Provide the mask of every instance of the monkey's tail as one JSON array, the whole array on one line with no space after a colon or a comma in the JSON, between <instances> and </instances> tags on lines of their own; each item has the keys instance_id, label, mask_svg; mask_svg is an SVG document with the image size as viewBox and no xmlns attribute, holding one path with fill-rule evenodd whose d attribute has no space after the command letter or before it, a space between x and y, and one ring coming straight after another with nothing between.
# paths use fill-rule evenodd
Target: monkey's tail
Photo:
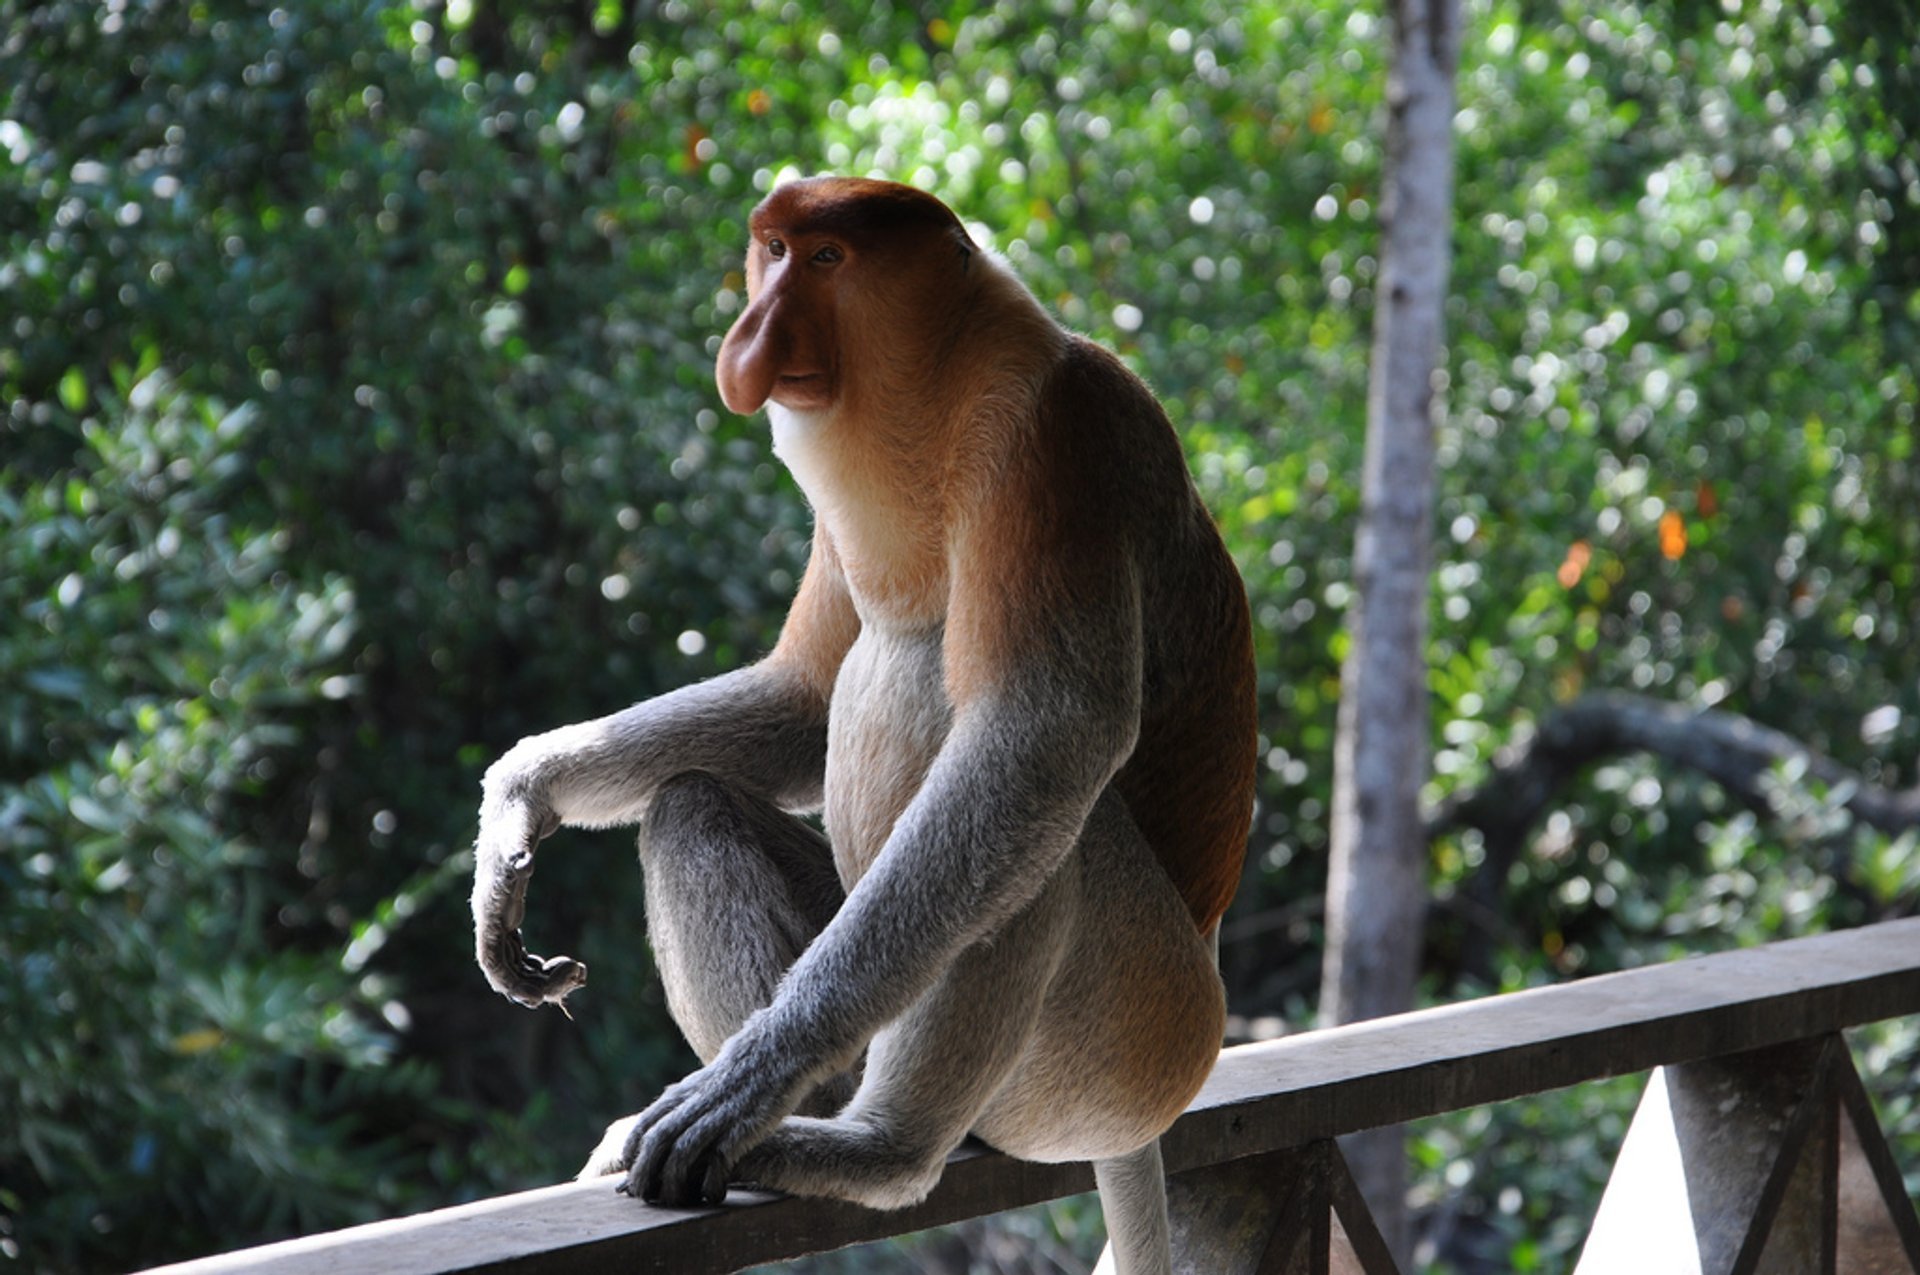
<instances>
[{"instance_id":1,"label":"monkey's tail","mask_svg":"<svg viewBox=\"0 0 1920 1275\"><path fill-rule=\"evenodd\" d=\"M1158 1138L1130 1154L1093 1162L1097 1187L1110 1238L1093 1275L1171 1275L1171 1250L1166 1185Z\"/></svg>"}]
</instances>

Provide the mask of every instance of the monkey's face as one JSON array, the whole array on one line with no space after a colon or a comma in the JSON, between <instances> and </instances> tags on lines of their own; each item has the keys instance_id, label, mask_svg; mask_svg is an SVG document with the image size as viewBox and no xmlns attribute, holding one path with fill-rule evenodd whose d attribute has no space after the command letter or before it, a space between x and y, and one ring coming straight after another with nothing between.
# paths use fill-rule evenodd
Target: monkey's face
<instances>
[{"instance_id":1,"label":"monkey's face","mask_svg":"<svg viewBox=\"0 0 1920 1275\"><path fill-rule=\"evenodd\" d=\"M748 415L771 401L793 410L822 410L841 402L863 363L889 362L885 351L907 335L902 329L934 283L928 272L949 271L974 250L956 216L937 199L911 187L866 179L816 178L781 186L752 213L746 267L749 304L725 337L716 365L717 386L729 410Z\"/></svg>"},{"instance_id":2,"label":"monkey's face","mask_svg":"<svg viewBox=\"0 0 1920 1275\"><path fill-rule=\"evenodd\" d=\"M757 223L746 259L749 305L729 331L717 356L716 379L722 398L731 411L750 415L770 399L788 408L801 410L831 407L839 389L837 323L839 281L850 254L847 245L832 236Z\"/></svg>"}]
</instances>

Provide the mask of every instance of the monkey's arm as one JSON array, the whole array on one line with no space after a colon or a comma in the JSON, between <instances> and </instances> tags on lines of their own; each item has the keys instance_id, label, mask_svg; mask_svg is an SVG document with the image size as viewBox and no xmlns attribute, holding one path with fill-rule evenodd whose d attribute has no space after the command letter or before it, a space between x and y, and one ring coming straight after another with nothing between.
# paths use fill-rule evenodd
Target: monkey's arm
<instances>
[{"instance_id":1,"label":"monkey's arm","mask_svg":"<svg viewBox=\"0 0 1920 1275\"><path fill-rule=\"evenodd\" d=\"M817 537L812 562L773 654L757 665L655 698L615 714L525 739L490 767L484 779L472 899L478 961L494 989L527 1006L561 1000L585 981L585 967L569 957L544 958L528 953L519 931L537 843L561 826L603 827L637 820L662 782L680 773L702 769L796 809L818 803L824 770L828 689L858 626L829 545Z\"/></svg>"},{"instance_id":2,"label":"monkey's arm","mask_svg":"<svg viewBox=\"0 0 1920 1275\"><path fill-rule=\"evenodd\" d=\"M662 695L611 715L526 738L494 763L483 778L482 818L515 807L527 809L549 831L560 826L598 828L637 822L660 782L689 770L706 770L765 795L785 807L802 808L818 802L825 760L826 702L776 664L763 663Z\"/></svg>"},{"instance_id":3,"label":"monkey's arm","mask_svg":"<svg viewBox=\"0 0 1920 1275\"><path fill-rule=\"evenodd\" d=\"M519 933L538 842L561 826L602 827L637 821L661 783L691 769L711 772L787 805L802 806L817 800L825 757L826 705L780 671L762 664L670 693L604 718L562 728L523 740L489 768L484 779L472 899L478 961L494 989L527 1006L561 1000L585 981L585 967L568 957L544 958L529 954Z\"/></svg>"}]
</instances>

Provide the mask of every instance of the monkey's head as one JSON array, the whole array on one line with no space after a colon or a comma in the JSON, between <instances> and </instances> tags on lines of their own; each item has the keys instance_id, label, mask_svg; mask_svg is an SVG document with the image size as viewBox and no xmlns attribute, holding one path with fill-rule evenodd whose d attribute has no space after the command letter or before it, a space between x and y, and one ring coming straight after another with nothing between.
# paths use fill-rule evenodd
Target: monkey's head
<instances>
[{"instance_id":1,"label":"monkey's head","mask_svg":"<svg viewBox=\"0 0 1920 1275\"><path fill-rule=\"evenodd\" d=\"M748 415L771 401L795 410L820 410L842 401L863 369L888 365L888 351L909 345L930 304L937 307L965 276L975 248L955 214L935 197L906 185L869 179L822 177L788 183L775 190L752 212L746 270L749 304L727 333L716 363L716 382L730 410Z\"/></svg>"}]
</instances>

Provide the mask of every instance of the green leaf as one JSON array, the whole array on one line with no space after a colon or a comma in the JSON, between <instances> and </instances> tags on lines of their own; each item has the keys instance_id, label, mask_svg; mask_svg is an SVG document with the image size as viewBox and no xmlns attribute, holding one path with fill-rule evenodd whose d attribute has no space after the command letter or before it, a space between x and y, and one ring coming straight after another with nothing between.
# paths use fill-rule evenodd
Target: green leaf
<instances>
[{"instance_id":1,"label":"green leaf","mask_svg":"<svg viewBox=\"0 0 1920 1275\"><path fill-rule=\"evenodd\" d=\"M58 396L60 401L69 411L77 414L86 408L90 399L90 393L85 376L78 367L70 367L61 378L58 385Z\"/></svg>"}]
</instances>

